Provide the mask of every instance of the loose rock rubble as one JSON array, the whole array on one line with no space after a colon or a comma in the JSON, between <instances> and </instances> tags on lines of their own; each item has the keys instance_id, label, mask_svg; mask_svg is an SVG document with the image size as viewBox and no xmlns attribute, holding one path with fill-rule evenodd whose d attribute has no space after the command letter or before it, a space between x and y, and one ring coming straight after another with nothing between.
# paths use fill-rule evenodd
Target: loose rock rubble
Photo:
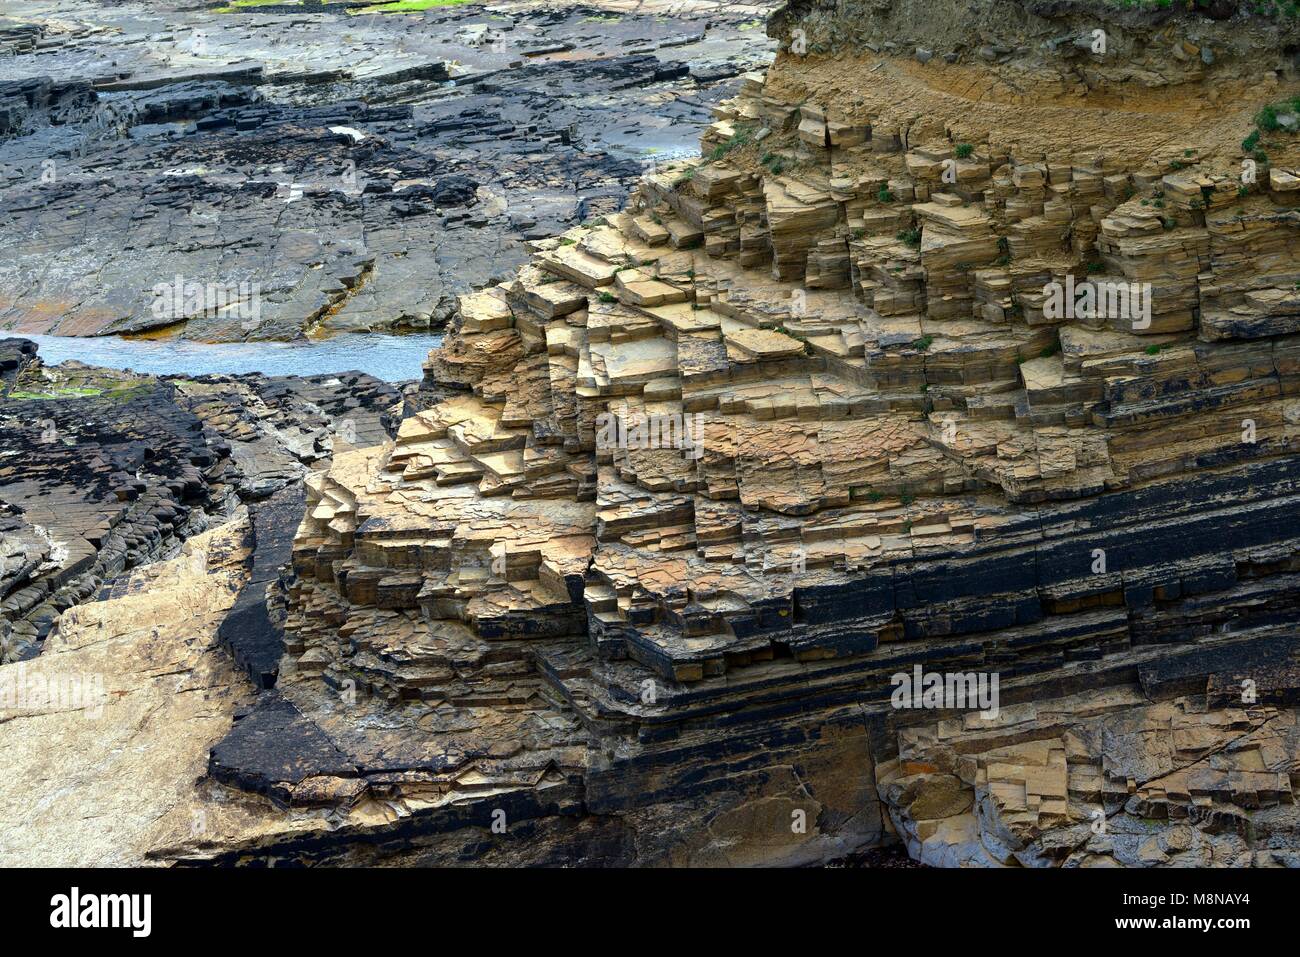
<instances>
[{"instance_id":1,"label":"loose rock rubble","mask_svg":"<svg viewBox=\"0 0 1300 957\"><path fill-rule=\"evenodd\" d=\"M1300 330L1289 322L1300 277L1300 143L1285 127L1256 137L1268 175L1242 182L1243 142L1264 105L1300 95L1290 25L1214 22L1092 5L1033 4L987 21L980 51L946 49L943 34L991 5L915 0L903 26L858 4L788 3L770 23L784 50L767 75L750 74L701 139L703 157L647 175L622 211L542 241L512 279L461 298L449 336L427 363L426 406L406 415L391 442L336 452L328 469L309 477L290 578L281 585L286 649L277 677L211 749L199 799L208 811L204 834L156 843L152 856L179 863L785 865L851 861L866 848L900 842L918 862L946 866L1297 866L1300 756L1300 524ZM1151 284L1150 315L1054 315L1048 289L1089 280ZM899 677L996 677L993 702L898 697ZM1113 29L1125 58L1085 65L1072 38L1096 22Z\"/></svg>"}]
</instances>

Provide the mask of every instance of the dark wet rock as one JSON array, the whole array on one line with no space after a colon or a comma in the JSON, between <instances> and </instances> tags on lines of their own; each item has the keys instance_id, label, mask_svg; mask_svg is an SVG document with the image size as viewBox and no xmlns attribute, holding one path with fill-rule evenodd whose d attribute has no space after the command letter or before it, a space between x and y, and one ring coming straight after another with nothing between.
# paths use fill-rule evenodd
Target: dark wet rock
<instances>
[{"instance_id":1,"label":"dark wet rock","mask_svg":"<svg viewBox=\"0 0 1300 957\"><path fill-rule=\"evenodd\" d=\"M208 513L222 507L229 448L205 431L201 421L172 402L170 386L156 381L119 382L107 387L52 385L49 392L37 394L24 376L0 406L0 426L6 437L0 468L0 498L22 524L14 531L26 556L0 584L0 616L11 623L16 640L5 651L5 658L30 657L47 631L48 609L59 611L88 599L120 572L163 555L188 536L206 528Z\"/></svg>"},{"instance_id":2,"label":"dark wet rock","mask_svg":"<svg viewBox=\"0 0 1300 957\"><path fill-rule=\"evenodd\" d=\"M44 125L57 125L87 118L91 112L95 98L90 84L83 81L54 81L47 77L34 77L29 79L0 82L0 138L20 135Z\"/></svg>"},{"instance_id":3,"label":"dark wet rock","mask_svg":"<svg viewBox=\"0 0 1300 957\"><path fill-rule=\"evenodd\" d=\"M339 778L355 776L355 768L315 723L305 719L295 706L272 690L259 697L253 709L237 720L230 733L212 749L208 773L216 780L266 795L283 804L291 803L293 786L315 777Z\"/></svg>"},{"instance_id":4,"label":"dark wet rock","mask_svg":"<svg viewBox=\"0 0 1300 957\"><path fill-rule=\"evenodd\" d=\"M15 380L37 355L37 345L29 340L17 338L0 339L0 398L8 394Z\"/></svg>"},{"instance_id":5,"label":"dark wet rock","mask_svg":"<svg viewBox=\"0 0 1300 957\"><path fill-rule=\"evenodd\" d=\"M771 44L742 14L699 13L611 15L580 6L549 11L530 4L507 4L490 16L475 7L451 7L411 17L349 16L340 4L313 9L270 7L231 15L198 10L156 11L166 25L100 5L73 2L84 20L37 57L20 54L0 65L0 284L0 330L68 335L135 332L180 325L183 337L204 341L291 340L314 328L354 331L436 328L453 313L456 296L507 277L526 258L523 244L617 207L651 156L692 152L711 105L729 92L731 78L766 61ZM177 279L213 292L177 305L166 291Z\"/></svg>"},{"instance_id":6,"label":"dark wet rock","mask_svg":"<svg viewBox=\"0 0 1300 957\"><path fill-rule=\"evenodd\" d=\"M438 181L430 191L429 195L434 204L440 207L463 206L471 204L475 201L478 184L468 177L462 174L454 174Z\"/></svg>"},{"instance_id":7,"label":"dark wet rock","mask_svg":"<svg viewBox=\"0 0 1300 957\"><path fill-rule=\"evenodd\" d=\"M113 595L122 572L173 554L186 539L223 520L239 501L251 502L256 540L253 577L237 602L241 619L223 634L241 664L263 681L273 681L279 638L274 615L265 609L266 595L297 525L302 477L328 461L336 448L373 444L390 436L403 400L399 388L361 373L307 377L221 376L153 378L70 363L44 368L30 340L0 339L0 429L6 435L0 453L0 651L5 661L35 656L62 611L80 602Z\"/></svg>"},{"instance_id":8,"label":"dark wet rock","mask_svg":"<svg viewBox=\"0 0 1300 957\"><path fill-rule=\"evenodd\" d=\"M283 489L269 499L250 506L252 566L249 577L218 631L218 638L229 650L237 665L247 673L256 687L266 689L274 686L283 652L283 617L275 613L269 605L268 591L279 580L282 568L291 557L293 535L305 500L302 486L292 485Z\"/></svg>"}]
</instances>

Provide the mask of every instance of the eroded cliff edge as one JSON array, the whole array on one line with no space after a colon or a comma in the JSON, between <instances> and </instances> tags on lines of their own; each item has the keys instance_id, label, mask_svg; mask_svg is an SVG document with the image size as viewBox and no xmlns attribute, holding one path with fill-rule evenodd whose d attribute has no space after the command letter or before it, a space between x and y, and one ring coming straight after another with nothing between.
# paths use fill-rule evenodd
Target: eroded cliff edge
<instances>
[{"instance_id":1,"label":"eroded cliff edge","mask_svg":"<svg viewBox=\"0 0 1300 957\"><path fill-rule=\"evenodd\" d=\"M202 790L204 832L153 845L158 860L195 862L690 864L810 864L897 839L927 864L1297 866L1297 624L1300 620L1300 291L1300 152L1294 132L1296 28L1286 21L1118 10L1101 5L963 4L981 26L952 47L940 41L966 18L953 3L899 5L791 4L771 22L786 47L767 76L752 76L704 138L702 160L646 178L625 211L543 243L513 281L462 300L454 331L428 364L430 407L406 419L393 443L336 455L328 472L308 481L309 508L296 539L281 678L213 749ZM998 714L894 708L891 676L923 670L999 675ZM1055 317L1048 289L1086 283L1142 290L1150 311ZM687 428L690 442L640 441L650 416ZM607 414L631 428L632 442L598 443Z\"/></svg>"}]
</instances>

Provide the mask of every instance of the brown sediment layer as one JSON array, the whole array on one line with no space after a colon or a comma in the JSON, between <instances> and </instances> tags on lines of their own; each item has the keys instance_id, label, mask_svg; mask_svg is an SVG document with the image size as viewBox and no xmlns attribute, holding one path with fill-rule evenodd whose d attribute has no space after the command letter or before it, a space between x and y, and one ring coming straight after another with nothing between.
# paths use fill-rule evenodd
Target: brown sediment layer
<instances>
[{"instance_id":1,"label":"brown sediment layer","mask_svg":"<svg viewBox=\"0 0 1300 957\"><path fill-rule=\"evenodd\" d=\"M862 848L901 840L914 858L933 865L1296 865L1300 844L1295 798L1300 692L1300 531L1292 520L1300 500L1300 183L1295 133L1267 129L1243 148L1261 108L1300 93L1281 40L1222 46L1213 31L1159 72L1169 21L1115 14L1117 62L1094 64L1029 41L978 65L967 50L857 50L845 39L750 76L702 140L704 157L645 177L624 210L544 242L513 279L461 300L453 330L426 368L442 400L406 418L393 442L343 453L311 480L285 600L286 655L277 686L212 752L208 785L238 803L202 840L181 840L155 852L186 863L794 864L834 861ZM1051 286L1150 284L1149 313L1056 315ZM900 699L895 690L913 672L998 680L996 700ZM775 23L784 39L804 23L814 46L836 21L821 4L793 4ZM1080 75L1076 105L1050 76ZM1268 69L1274 82L1251 87L1246 72ZM1215 97L1236 104L1204 125ZM1259 177L1242 182L1243 160L1256 159Z\"/></svg>"}]
</instances>

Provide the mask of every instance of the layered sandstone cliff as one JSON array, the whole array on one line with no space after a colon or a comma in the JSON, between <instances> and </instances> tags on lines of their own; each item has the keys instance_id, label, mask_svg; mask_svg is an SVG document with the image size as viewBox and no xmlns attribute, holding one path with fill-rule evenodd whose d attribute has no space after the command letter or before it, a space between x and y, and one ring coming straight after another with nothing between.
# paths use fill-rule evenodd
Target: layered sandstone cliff
<instances>
[{"instance_id":1,"label":"layered sandstone cliff","mask_svg":"<svg viewBox=\"0 0 1300 957\"><path fill-rule=\"evenodd\" d=\"M1300 866L1300 643L1300 151L1294 21L1071 4L909 2L789 3L770 23L784 47L768 74L750 76L704 138L702 159L648 175L623 211L542 243L513 280L462 300L455 328L427 365L431 405L406 419L393 443L336 454L330 470L311 479L285 602L286 652L278 682L212 751L208 785L239 797L214 801L203 836L154 851L168 860L449 863L784 864L820 862L897 839L926 864ZM893 677L914 672L997 676L996 708L899 709ZM1130 308L1058 315L1054 287L1131 291Z\"/></svg>"}]
</instances>

